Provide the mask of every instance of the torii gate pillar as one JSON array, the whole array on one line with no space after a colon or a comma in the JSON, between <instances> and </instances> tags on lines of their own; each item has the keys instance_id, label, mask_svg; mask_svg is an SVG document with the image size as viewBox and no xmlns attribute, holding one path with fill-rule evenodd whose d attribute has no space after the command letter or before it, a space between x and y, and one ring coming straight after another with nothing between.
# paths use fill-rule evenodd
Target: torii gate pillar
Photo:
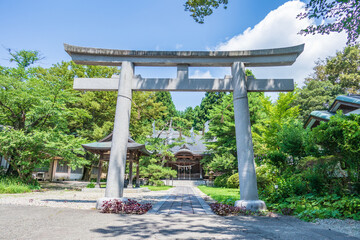
<instances>
[{"instance_id":1,"label":"torii gate pillar","mask_svg":"<svg viewBox=\"0 0 360 240\"><path fill-rule=\"evenodd\" d=\"M132 89L132 80L134 73L134 67L132 63L125 60L122 65L118 87L118 92L115 116L113 133L109 163L107 178L107 185L104 198L101 198L97 201L96 208L100 209L104 202L113 199L117 199L125 202L128 199L123 198L123 194L125 174L127 151L127 145L129 134L129 127L131 111Z\"/></svg>"},{"instance_id":2,"label":"torii gate pillar","mask_svg":"<svg viewBox=\"0 0 360 240\"><path fill-rule=\"evenodd\" d=\"M247 83L244 64L241 62L234 62L232 66L233 92L234 115L235 121L236 142L237 148L238 171L239 175L240 191L240 200L235 202L235 206L242 207L252 210L266 210L265 202L258 199L257 183L256 176L254 158L253 145L251 131L250 117L247 93Z\"/></svg>"}]
</instances>

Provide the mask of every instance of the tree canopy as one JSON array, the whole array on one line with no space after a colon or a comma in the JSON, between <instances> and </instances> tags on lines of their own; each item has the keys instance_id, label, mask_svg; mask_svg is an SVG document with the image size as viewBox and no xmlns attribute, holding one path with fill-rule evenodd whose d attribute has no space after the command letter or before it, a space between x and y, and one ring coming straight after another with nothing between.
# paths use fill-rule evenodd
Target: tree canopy
<instances>
[{"instance_id":1,"label":"tree canopy","mask_svg":"<svg viewBox=\"0 0 360 240\"><path fill-rule=\"evenodd\" d=\"M67 162L73 167L79 166L85 164L86 160L81 157L81 144L84 143L84 139L77 137L70 131L67 119L74 111L68 103L75 100L77 96L68 89L68 82L65 75L59 77L52 74L52 69L46 69L39 67L31 67L30 65L38 60L38 52L29 52L22 50L12 54L14 61L18 64L16 68L0 67L0 121L4 125L0 133L0 154L5 156L11 168L17 172L21 179L25 181L31 181L31 175L33 170L38 167L56 157L60 158Z\"/></svg>"},{"instance_id":2,"label":"tree canopy","mask_svg":"<svg viewBox=\"0 0 360 240\"><path fill-rule=\"evenodd\" d=\"M187 0L185 4L184 3L185 9L185 11L190 11L191 15L195 21L201 24L204 23L204 19L205 17L210 15L213 13L213 9L217 9L222 4L225 10L227 8L228 0Z\"/></svg>"}]
</instances>

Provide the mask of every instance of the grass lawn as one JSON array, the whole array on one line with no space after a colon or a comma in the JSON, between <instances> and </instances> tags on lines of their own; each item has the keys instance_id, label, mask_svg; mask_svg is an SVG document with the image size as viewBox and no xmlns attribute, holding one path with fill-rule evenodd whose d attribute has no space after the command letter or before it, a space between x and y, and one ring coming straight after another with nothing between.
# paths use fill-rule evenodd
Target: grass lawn
<instances>
[{"instance_id":1,"label":"grass lawn","mask_svg":"<svg viewBox=\"0 0 360 240\"><path fill-rule=\"evenodd\" d=\"M12 194L13 193L20 193L31 192L32 189L37 188L20 182L18 179L10 177L0 177L0 194L4 194L8 193Z\"/></svg>"},{"instance_id":2,"label":"grass lawn","mask_svg":"<svg viewBox=\"0 0 360 240\"><path fill-rule=\"evenodd\" d=\"M230 204L232 205L235 201L240 199L239 189L233 188L224 188L214 187L202 186L198 186L198 187L201 191L209 196L215 200L222 203Z\"/></svg>"},{"instance_id":3,"label":"grass lawn","mask_svg":"<svg viewBox=\"0 0 360 240\"><path fill-rule=\"evenodd\" d=\"M153 191L160 191L167 190L173 187L171 186L154 186L148 185L144 185L139 187L146 187L150 190Z\"/></svg>"}]
</instances>

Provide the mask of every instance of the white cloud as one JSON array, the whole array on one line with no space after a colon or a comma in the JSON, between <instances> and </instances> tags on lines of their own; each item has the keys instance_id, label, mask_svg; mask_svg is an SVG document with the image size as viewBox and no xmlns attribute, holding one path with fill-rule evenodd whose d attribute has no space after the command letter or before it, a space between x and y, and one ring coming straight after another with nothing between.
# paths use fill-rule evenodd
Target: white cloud
<instances>
[{"instance_id":1,"label":"white cloud","mask_svg":"<svg viewBox=\"0 0 360 240\"><path fill-rule=\"evenodd\" d=\"M289 1L271 12L260 22L252 28L248 28L243 32L227 41L218 45L215 50L243 50L286 47L305 43L305 47L304 51L293 65L288 67L251 68L257 78L293 78L298 85L302 86L305 78L311 74L314 66L314 62L318 59L325 59L326 57L335 55L336 51L342 50L346 43L346 37L345 33L333 33L329 35L313 35L303 36L298 34L299 31L309 25L314 24L313 20L306 19L300 20L295 18L299 13L304 11L305 3L298 1Z\"/></svg>"},{"instance_id":2,"label":"white cloud","mask_svg":"<svg viewBox=\"0 0 360 240\"><path fill-rule=\"evenodd\" d=\"M203 72L199 70L195 70L195 72L189 76L191 77L189 78L213 78L213 77L209 70L205 72Z\"/></svg>"}]
</instances>

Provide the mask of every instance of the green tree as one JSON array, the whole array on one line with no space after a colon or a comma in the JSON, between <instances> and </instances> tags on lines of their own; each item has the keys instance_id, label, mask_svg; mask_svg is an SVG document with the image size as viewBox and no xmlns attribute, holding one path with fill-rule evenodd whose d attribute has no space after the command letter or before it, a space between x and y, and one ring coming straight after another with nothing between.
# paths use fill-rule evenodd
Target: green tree
<instances>
[{"instance_id":1,"label":"green tree","mask_svg":"<svg viewBox=\"0 0 360 240\"><path fill-rule=\"evenodd\" d=\"M85 158L81 157L83 153L80 143L85 143L79 139L71 135L63 134L59 132L53 131L34 130L27 133L22 130L19 130L5 127L0 133L0 154L8 160L11 168L15 170L22 181L30 183L33 182L32 175L33 169L41 167L48 166L53 157L60 157L74 167L82 166L88 162Z\"/></svg>"},{"instance_id":2,"label":"green tree","mask_svg":"<svg viewBox=\"0 0 360 240\"><path fill-rule=\"evenodd\" d=\"M61 62L42 72L36 75L39 77L44 79L53 78L63 79L64 84L63 88L71 94L66 102L65 107L67 108L68 114L64 115L65 123L68 132L72 134L86 138L91 141L96 141L104 137L112 131L115 113L117 93L115 92L107 92L101 91L97 92L91 91L76 91L72 89L73 82L75 77L82 78L95 78L93 77L109 78L114 74L118 74L119 70L115 67L93 66L87 66L75 64L75 63L71 61L69 62Z\"/></svg>"},{"instance_id":3,"label":"green tree","mask_svg":"<svg viewBox=\"0 0 360 240\"><path fill-rule=\"evenodd\" d=\"M7 158L12 169L14 169L24 181L30 181L31 172L45 162L54 157L60 157L74 167L84 163L79 157L81 146L83 139L70 135L67 126L66 116L70 113L67 103L74 99L73 93L67 89L67 83L65 79L56 77L50 75L48 70L40 67L29 67L31 63L34 63L39 55L36 51L27 53L23 50L12 54L14 60L19 65L15 68L0 67L0 120L2 124L6 126L0 133L0 153Z\"/></svg>"},{"instance_id":4,"label":"green tree","mask_svg":"<svg viewBox=\"0 0 360 240\"><path fill-rule=\"evenodd\" d=\"M171 119L173 117L177 116L177 112L171 96L171 93L169 92L164 91L160 91L155 93L156 98L156 102L161 102L167 109L167 113L163 118L163 120L167 121Z\"/></svg>"},{"instance_id":5,"label":"green tree","mask_svg":"<svg viewBox=\"0 0 360 240\"><path fill-rule=\"evenodd\" d=\"M192 123L194 123L195 117L195 112L193 108L191 107L187 107L184 111L180 111L178 112L178 116L182 117L183 118Z\"/></svg>"},{"instance_id":6,"label":"green tree","mask_svg":"<svg viewBox=\"0 0 360 240\"><path fill-rule=\"evenodd\" d=\"M328 81L320 81L313 79L309 79L305 82L305 86L301 89L300 89L297 97L293 102L292 106L299 106L300 110L300 118L302 121L306 121L312 111L319 110L327 110L331 104L337 96L343 93L339 85L335 85Z\"/></svg>"},{"instance_id":7,"label":"green tree","mask_svg":"<svg viewBox=\"0 0 360 240\"><path fill-rule=\"evenodd\" d=\"M12 49L8 49L9 54L11 55L10 62L16 62L18 66L19 67L24 68L24 69L37 61L42 59L39 52L37 51L25 51L27 50L13 51Z\"/></svg>"},{"instance_id":8,"label":"green tree","mask_svg":"<svg viewBox=\"0 0 360 240\"><path fill-rule=\"evenodd\" d=\"M180 117L174 117L172 120L172 128L179 132L179 138L182 139L183 135L189 136L190 134L190 130L192 126L193 123L184 118Z\"/></svg>"},{"instance_id":9,"label":"green tree","mask_svg":"<svg viewBox=\"0 0 360 240\"><path fill-rule=\"evenodd\" d=\"M338 157L341 162L341 164L347 171L349 179L354 182L359 182L360 180L359 171L360 173L360 144L359 146L360 138L360 116L353 114L349 116L345 116L340 112L334 116L327 122L323 122L317 127L313 129L314 135L316 142L320 145L324 155L334 155Z\"/></svg>"},{"instance_id":10,"label":"green tree","mask_svg":"<svg viewBox=\"0 0 360 240\"><path fill-rule=\"evenodd\" d=\"M287 154L291 156L293 160L293 165L296 165L300 159L306 156L319 156L319 152L318 148L315 143L313 133L310 129L304 129L301 121L295 120L283 125L279 132L277 134L277 140L279 147L280 152Z\"/></svg>"},{"instance_id":11,"label":"green tree","mask_svg":"<svg viewBox=\"0 0 360 240\"><path fill-rule=\"evenodd\" d=\"M328 79L331 83L335 85L339 85L344 92L348 93L359 94L360 92L360 48L359 44L354 46L349 46L345 47L343 51L337 53L335 57L328 58L326 62L325 71Z\"/></svg>"},{"instance_id":12,"label":"green tree","mask_svg":"<svg viewBox=\"0 0 360 240\"><path fill-rule=\"evenodd\" d=\"M194 111L195 112L194 123L193 125L195 129L200 131L204 130L205 124L206 122L210 120L210 111L216 106L221 104L222 102L223 96L225 96L225 92L207 92L201 102L200 106L195 108Z\"/></svg>"},{"instance_id":13,"label":"green tree","mask_svg":"<svg viewBox=\"0 0 360 240\"><path fill-rule=\"evenodd\" d=\"M279 150L279 144L277 140L277 135L283 126L293 121L298 117L299 113L299 106L291 107L291 106L297 95L296 91L292 92L286 93L280 93L278 98L276 102L272 103L269 98L262 98L263 110L266 115L266 117L257 123L253 125L253 136L254 142L258 141L264 148L260 149L256 149L258 153L266 153L267 150Z\"/></svg>"},{"instance_id":14,"label":"green tree","mask_svg":"<svg viewBox=\"0 0 360 240\"><path fill-rule=\"evenodd\" d=\"M212 104L208 111L209 111L208 119L210 120L209 125L209 131L205 135L206 143L207 147L212 154L216 154L220 156L226 155L224 153L229 153L236 157L236 147L235 126L234 115L233 98L233 94L231 93L229 94L223 94L221 99L217 100L216 104ZM252 92L248 94L248 98L250 114L250 120L252 125L255 125L260 122L262 118L266 117L262 106L264 97L264 93L258 92ZM260 143L254 139L254 145L255 151L260 148ZM247 70L246 73L247 76L253 76L251 71ZM211 161L211 157L203 161L205 162L203 163ZM257 130L258 129L252 128L252 133ZM235 166L238 163L234 163Z\"/></svg>"},{"instance_id":15,"label":"green tree","mask_svg":"<svg viewBox=\"0 0 360 240\"><path fill-rule=\"evenodd\" d=\"M144 142L147 136L152 135L152 124L154 120L158 120L162 119L168 114L166 105L164 106L163 102L158 102L156 96L153 92L134 92L132 100L133 102L131 111L130 128L130 132L133 138L137 141Z\"/></svg>"},{"instance_id":16,"label":"green tree","mask_svg":"<svg viewBox=\"0 0 360 240\"><path fill-rule=\"evenodd\" d=\"M175 160L173 153L169 149L177 145L182 144L179 142L175 142L171 144L167 144L165 139L157 137L153 138L147 138L147 149L153 153L149 156L144 156L140 158L140 174L141 176L149 179L150 184L155 185L163 185L163 183L160 179L168 178L172 177L176 177L177 172L169 167L165 167L165 164Z\"/></svg>"},{"instance_id":17,"label":"green tree","mask_svg":"<svg viewBox=\"0 0 360 240\"><path fill-rule=\"evenodd\" d=\"M206 157L201 160L201 163L206 166L206 169L227 174L231 174L234 172L232 171L237 171L237 161L236 157L232 154L228 152L221 155L217 154L215 154L209 158Z\"/></svg>"},{"instance_id":18,"label":"green tree","mask_svg":"<svg viewBox=\"0 0 360 240\"><path fill-rule=\"evenodd\" d=\"M224 9L226 9L227 8L228 0L187 0L185 4L184 3L185 9L185 11L189 11L194 20L199 23L204 23L204 19L205 17L210 15L213 13L213 9L217 9L220 5L224 5Z\"/></svg>"}]
</instances>

